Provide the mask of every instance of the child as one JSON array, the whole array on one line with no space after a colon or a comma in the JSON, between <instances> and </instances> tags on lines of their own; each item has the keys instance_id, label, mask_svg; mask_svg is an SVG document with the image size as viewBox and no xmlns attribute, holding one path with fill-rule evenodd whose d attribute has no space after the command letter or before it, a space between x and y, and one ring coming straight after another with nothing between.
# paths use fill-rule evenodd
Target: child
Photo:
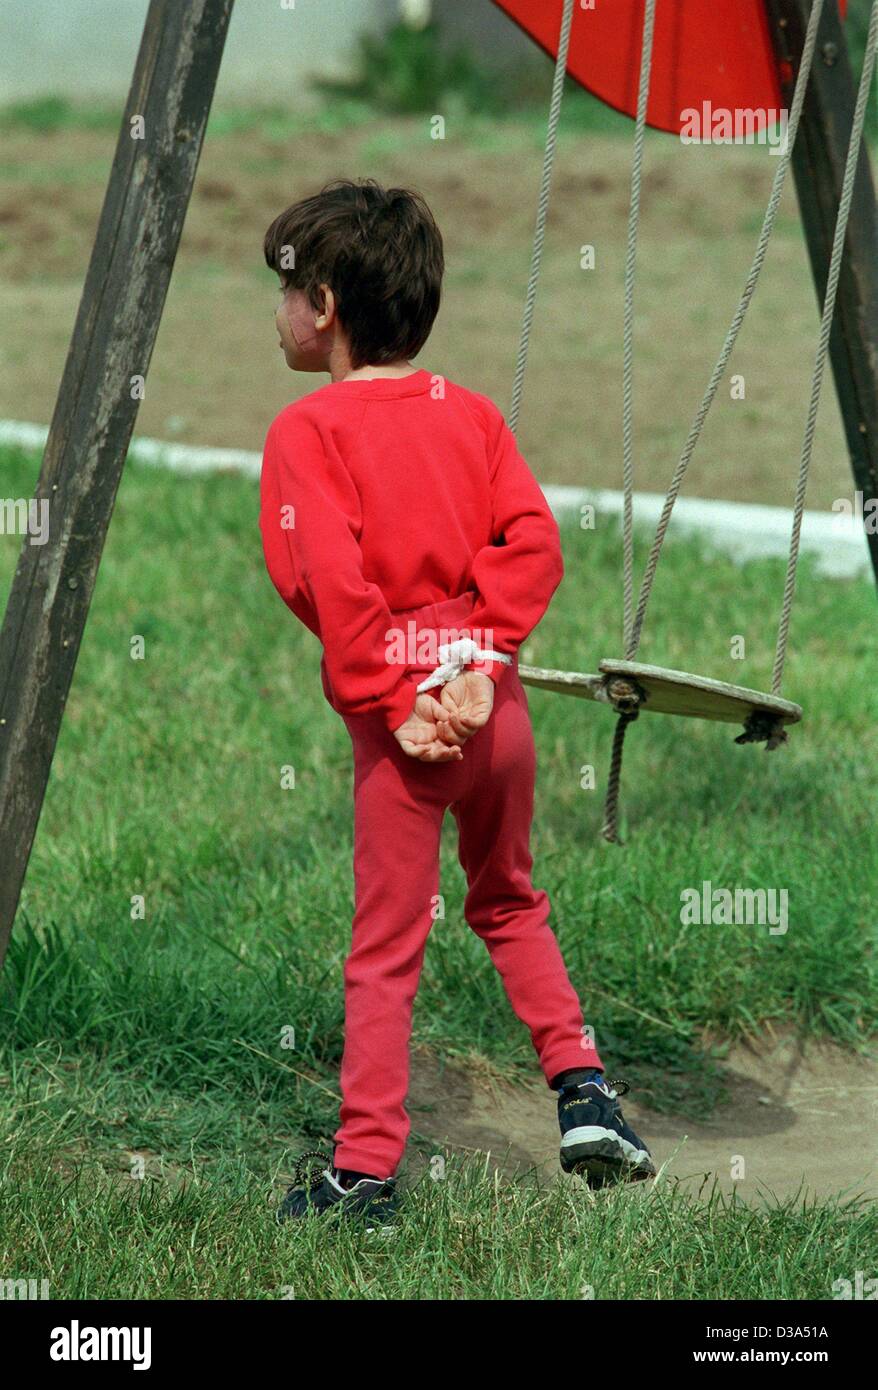
<instances>
[{"instance_id":1,"label":"child","mask_svg":"<svg viewBox=\"0 0 878 1390\"><path fill-rule=\"evenodd\" d=\"M394 1176L407 1139L408 1049L412 1008L438 888L439 831L447 808L458 822L460 860L467 878L466 920L485 943L517 1014L528 1028L548 1085L560 1093L561 1165L597 1186L614 1177L645 1178L655 1174L648 1149L626 1124L597 1052L585 1035L580 1007L549 924L548 896L532 886L529 844L536 760L526 698L517 673L517 649L541 618L564 572L556 523L501 414L489 399L412 365L437 316L444 265L442 237L424 200L412 191L341 180L281 212L265 234L264 259L279 276L282 297L275 321L287 365L295 371L329 372L331 382L280 412L267 433L262 474L260 523L267 568L282 599L323 644L321 674L325 696L346 723L354 751L355 911L351 951L345 966L345 1043L341 1074L342 1104L333 1160L319 1180L292 1187L278 1210L279 1221L328 1210L387 1216L395 1205Z\"/></svg>"}]
</instances>

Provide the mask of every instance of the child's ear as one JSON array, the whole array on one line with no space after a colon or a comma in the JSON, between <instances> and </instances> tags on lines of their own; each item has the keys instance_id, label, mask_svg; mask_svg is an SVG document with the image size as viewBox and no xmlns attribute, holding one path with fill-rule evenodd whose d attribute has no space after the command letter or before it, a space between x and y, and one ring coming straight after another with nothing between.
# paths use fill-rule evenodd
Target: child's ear
<instances>
[{"instance_id":1,"label":"child's ear","mask_svg":"<svg viewBox=\"0 0 878 1390\"><path fill-rule=\"evenodd\" d=\"M319 302L315 318L315 327L322 329L329 328L335 320L336 314L336 302L334 293L329 285L321 284L318 290Z\"/></svg>"}]
</instances>

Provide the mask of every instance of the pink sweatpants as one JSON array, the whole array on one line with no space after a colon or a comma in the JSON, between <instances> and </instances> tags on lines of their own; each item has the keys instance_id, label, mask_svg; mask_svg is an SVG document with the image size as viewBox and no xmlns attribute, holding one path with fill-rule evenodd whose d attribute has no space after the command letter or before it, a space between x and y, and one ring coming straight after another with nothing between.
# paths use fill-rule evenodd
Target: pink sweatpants
<instances>
[{"instance_id":1,"label":"pink sweatpants","mask_svg":"<svg viewBox=\"0 0 878 1390\"><path fill-rule=\"evenodd\" d=\"M459 826L459 857L469 885L464 907L467 923L485 943L516 1014L528 1028L547 1082L563 1070L602 1065L597 1053L584 1037L582 1014L549 922L548 895L532 887L529 839L533 808L535 752L525 693L513 664L498 683L491 720L465 746L462 762L427 764L405 755L378 715L344 716L354 752L354 858L355 904L351 951L345 966L345 1042L341 1076L343 1098L334 1159L336 1166L388 1178L397 1170L410 1128L406 1111L412 1010L439 887L440 827L449 806ZM419 629L465 627L473 597L468 595L395 616L403 627L413 617Z\"/></svg>"}]
</instances>

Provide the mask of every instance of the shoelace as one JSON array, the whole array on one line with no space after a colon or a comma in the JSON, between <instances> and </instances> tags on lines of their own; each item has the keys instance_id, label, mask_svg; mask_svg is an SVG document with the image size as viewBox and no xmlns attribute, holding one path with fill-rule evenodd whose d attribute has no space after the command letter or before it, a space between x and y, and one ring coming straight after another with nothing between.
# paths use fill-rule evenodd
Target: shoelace
<instances>
[{"instance_id":1,"label":"shoelace","mask_svg":"<svg viewBox=\"0 0 878 1390\"><path fill-rule=\"evenodd\" d=\"M309 1191L321 1185L325 1171L332 1169L332 1159L323 1152L318 1150L308 1150L299 1156L294 1170L291 1191L300 1186L306 1187ZM319 1162L322 1166L318 1174L312 1175L310 1171L314 1164Z\"/></svg>"},{"instance_id":2,"label":"shoelace","mask_svg":"<svg viewBox=\"0 0 878 1390\"><path fill-rule=\"evenodd\" d=\"M603 1084L609 1089L615 1091L617 1097L627 1095L631 1088L628 1082L620 1078L610 1080L602 1075L598 1078L592 1078L591 1081L576 1083L577 1089L585 1085L595 1084L599 1085Z\"/></svg>"}]
</instances>

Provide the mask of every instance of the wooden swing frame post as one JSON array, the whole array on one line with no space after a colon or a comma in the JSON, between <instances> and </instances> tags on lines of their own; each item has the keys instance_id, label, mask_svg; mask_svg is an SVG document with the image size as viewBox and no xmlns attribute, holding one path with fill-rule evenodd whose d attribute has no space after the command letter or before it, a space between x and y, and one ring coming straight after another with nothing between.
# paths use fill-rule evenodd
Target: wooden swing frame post
<instances>
[{"instance_id":1,"label":"wooden swing frame post","mask_svg":"<svg viewBox=\"0 0 878 1390\"><path fill-rule=\"evenodd\" d=\"M0 962L2 966L39 817L62 718L117 491L139 405L138 380L146 377L195 176L234 0L151 0L35 495L49 504L49 539L42 547L23 542L0 635Z\"/></svg>"},{"instance_id":2,"label":"wooden swing frame post","mask_svg":"<svg viewBox=\"0 0 878 1390\"><path fill-rule=\"evenodd\" d=\"M878 498L878 213L866 139L861 144L829 348L838 401L845 432L855 487L865 500ZM837 1L829 0L821 16L815 53L792 160L798 203L818 300L822 309L857 90ZM764 0L770 35L777 63L783 103L790 106L812 0ZM878 533L866 534L875 578L878 584Z\"/></svg>"}]
</instances>

